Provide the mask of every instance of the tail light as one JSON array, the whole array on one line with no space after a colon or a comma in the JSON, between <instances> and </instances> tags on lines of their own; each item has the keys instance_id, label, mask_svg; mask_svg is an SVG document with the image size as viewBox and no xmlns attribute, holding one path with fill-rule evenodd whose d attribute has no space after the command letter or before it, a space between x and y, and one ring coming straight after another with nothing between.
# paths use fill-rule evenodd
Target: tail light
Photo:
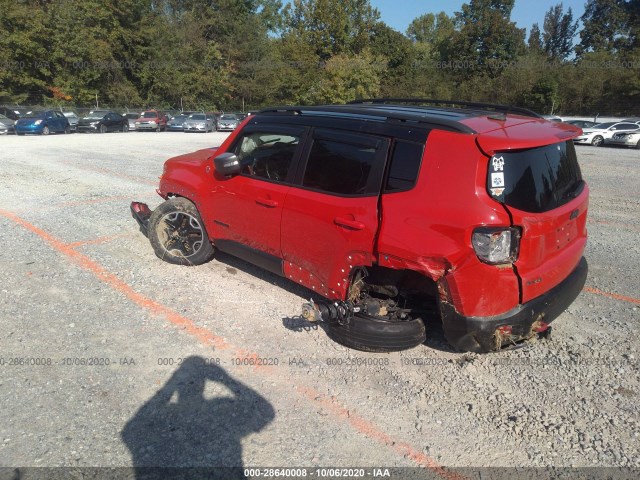
<instances>
[{"instance_id":1,"label":"tail light","mask_svg":"<svg viewBox=\"0 0 640 480\"><path fill-rule=\"evenodd\" d=\"M512 227L500 227L496 228L490 227L481 227L474 230L472 237L472 243L475 253L482 262L493 265L512 263L516 261L518 256L521 233L521 229Z\"/></svg>"}]
</instances>

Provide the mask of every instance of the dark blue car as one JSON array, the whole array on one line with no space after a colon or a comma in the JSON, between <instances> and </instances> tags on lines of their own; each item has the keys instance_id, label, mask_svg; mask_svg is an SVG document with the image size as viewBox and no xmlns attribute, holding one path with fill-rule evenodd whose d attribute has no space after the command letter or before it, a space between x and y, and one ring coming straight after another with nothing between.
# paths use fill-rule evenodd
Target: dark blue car
<instances>
[{"instance_id":1,"label":"dark blue car","mask_svg":"<svg viewBox=\"0 0 640 480\"><path fill-rule=\"evenodd\" d=\"M67 118L60 112L53 110L40 110L30 112L22 116L15 124L15 130L18 135L31 134L38 134L47 135L54 132L61 133L70 133L70 126Z\"/></svg>"}]
</instances>

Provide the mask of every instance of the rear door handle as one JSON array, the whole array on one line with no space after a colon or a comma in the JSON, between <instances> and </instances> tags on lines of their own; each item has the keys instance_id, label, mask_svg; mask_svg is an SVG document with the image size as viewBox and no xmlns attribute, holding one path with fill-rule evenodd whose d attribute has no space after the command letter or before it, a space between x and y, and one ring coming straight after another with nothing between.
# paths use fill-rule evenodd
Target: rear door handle
<instances>
[{"instance_id":1,"label":"rear door handle","mask_svg":"<svg viewBox=\"0 0 640 480\"><path fill-rule=\"evenodd\" d=\"M334 223L340 226L353 230L361 230L365 229L365 224L361 222L354 220L342 217L334 217Z\"/></svg>"},{"instance_id":2,"label":"rear door handle","mask_svg":"<svg viewBox=\"0 0 640 480\"><path fill-rule=\"evenodd\" d=\"M269 208L274 208L278 206L278 202L273 200L265 199L257 199L256 202L259 205Z\"/></svg>"}]
</instances>

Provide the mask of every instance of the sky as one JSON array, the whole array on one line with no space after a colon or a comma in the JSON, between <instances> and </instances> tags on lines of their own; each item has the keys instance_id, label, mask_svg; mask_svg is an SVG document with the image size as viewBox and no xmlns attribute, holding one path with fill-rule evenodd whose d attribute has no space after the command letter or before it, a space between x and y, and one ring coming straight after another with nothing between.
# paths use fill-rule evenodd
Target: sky
<instances>
[{"instance_id":1,"label":"sky","mask_svg":"<svg viewBox=\"0 0 640 480\"><path fill-rule=\"evenodd\" d=\"M383 21L392 28L404 33L413 19L425 13L437 13L443 10L450 15L461 9L461 5L469 2L460 0L371 0L371 4L379 10ZM584 12L584 6L587 0L516 0L511 17L518 27L527 29L527 36L533 23L538 23L542 31L545 12L555 5L562 2L565 14L570 6L576 21Z\"/></svg>"}]
</instances>

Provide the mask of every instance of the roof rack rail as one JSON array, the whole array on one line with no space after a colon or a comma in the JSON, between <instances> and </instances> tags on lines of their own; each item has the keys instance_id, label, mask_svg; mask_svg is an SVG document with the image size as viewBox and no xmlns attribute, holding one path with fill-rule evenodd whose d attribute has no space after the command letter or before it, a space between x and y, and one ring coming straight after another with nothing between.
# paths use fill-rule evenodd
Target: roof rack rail
<instances>
[{"instance_id":1,"label":"roof rack rail","mask_svg":"<svg viewBox=\"0 0 640 480\"><path fill-rule=\"evenodd\" d=\"M444 118L435 118L432 116L418 116L401 112L374 111L370 108L362 107L355 105L350 106L346 105L302 106L285 106L273 107L262 110L258 113L301 115L309 114L314 115L320 115L324 114L344 116L346 114L355 115L370 119L378 118L383 121L403 121L417 123L425 125L436 125L454 131L464 133L476 133L473 129L455 120Z\"/></svg>"},{"instance_id":2,"label":"roof rack rail","mask_svg":"<svg viewBox=\"0 0 640 480\"><path fill-rule=\"evenodd\" d=\"M379 99L359 99L347 103L351 105L364 104L387 104L391 103L424 104L440 105L441 106L447 105L477 108L492 110L503 113L517 113L537 118L543 118L539 114L528 109L513 106L478 102L472 102L449 100L410 98L381 98Z\"/></svg>"}]
</instances>

